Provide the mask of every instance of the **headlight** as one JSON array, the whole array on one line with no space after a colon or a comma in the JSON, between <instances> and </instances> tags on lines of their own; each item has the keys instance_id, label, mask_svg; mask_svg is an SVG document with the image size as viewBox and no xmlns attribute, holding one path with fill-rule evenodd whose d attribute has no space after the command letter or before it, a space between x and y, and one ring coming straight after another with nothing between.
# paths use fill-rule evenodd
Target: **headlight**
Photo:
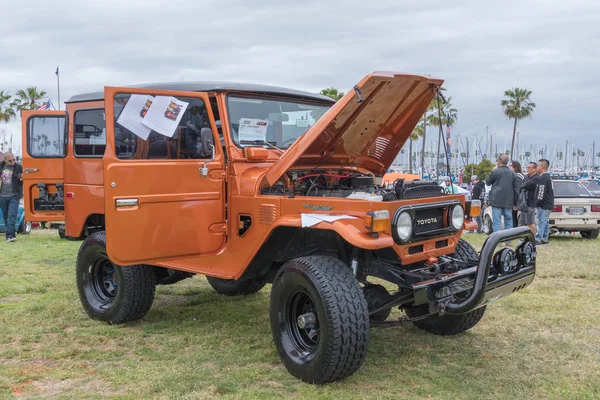
<instances>
[{"instance_id":1,"label":"headlight","mask_svg":"<svg viewBox=\"0 0 600 400\"><path fill-rule=\"evenodd\" d=\"M412 235L413 225L412 217L409 213L405 211L400 214L396 222L396 230L398 238L401 242L405 242L409 240Z\"/></svg>"},{"instance_id":2,"label":"headlight","mask_svg":"<svg viewBox=\"0 0 600 400\"><path fill-rule=\"evenodd\" d=\"M502 275L506 275L515 272L517 268L518 264L517 257L516 253L512 249L504 248L494 254L493 259L493 264L497 272Z\"/></svg>"},{"instance_id":3,"label":"headlight","mask_svg":"<svg viewBox=\"0 0 600 400\"><path fill-rule=\"evenodd\" d=\"M463 227L464 221L465 216L463 207L460 205L456 205L452 208L451 215L451 225L455 230L459 230Z\"/></svg>"},{"instance_id":4,"label":"headlight","mask_svg":"<svg viewBox=\"0 0 600 400\"><path fill-rule=\"evenodd\" d=\"M535 245L531 242L524 242L518 246L516 251L518 262L524 266L530 266L534 264L536 260L537 254Z\"/></svg>"}]
</instances>

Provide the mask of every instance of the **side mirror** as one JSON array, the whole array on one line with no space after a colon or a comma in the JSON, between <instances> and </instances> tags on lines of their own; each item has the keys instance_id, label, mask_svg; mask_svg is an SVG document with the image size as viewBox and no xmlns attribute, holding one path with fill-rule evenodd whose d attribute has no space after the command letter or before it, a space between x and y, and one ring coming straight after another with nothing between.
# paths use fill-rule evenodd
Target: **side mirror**
<instances>
[{"instance_id":1,"label":"side mirror","mask_svg":"<svg viewBox=\"0 0 600 400\"><path fill-rule=\"evenodd\" d=\"M214 139L212 130L206 127L201 129L200 134L200 138L202 146L202 150L204 157L209 158L214 158Z\"/></svg>"}]
</instances>

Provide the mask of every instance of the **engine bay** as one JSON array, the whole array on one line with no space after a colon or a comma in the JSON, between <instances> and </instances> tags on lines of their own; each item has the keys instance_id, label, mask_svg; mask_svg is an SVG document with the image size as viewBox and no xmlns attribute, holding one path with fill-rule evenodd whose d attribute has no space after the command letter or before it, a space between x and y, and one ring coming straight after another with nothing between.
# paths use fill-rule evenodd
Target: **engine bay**
<instances>
[{"instance_id":1,"label":"engine bay","mask_svg":"<svg viewBox=\"0 0 600 400\"><path fill-rule=\"evenodd\" d=\"M383 182L381 177L349 170L336 170L290 171L274 185L263 189L261 195L281 195L289 197L305 196L318 197L330 197L354 199L361 199L371 201L393 201L405 199L445 196L443 189L434 181L428 180L406 181L402 179L397 179L392 182Z\"/></svg>"}]
</instances>

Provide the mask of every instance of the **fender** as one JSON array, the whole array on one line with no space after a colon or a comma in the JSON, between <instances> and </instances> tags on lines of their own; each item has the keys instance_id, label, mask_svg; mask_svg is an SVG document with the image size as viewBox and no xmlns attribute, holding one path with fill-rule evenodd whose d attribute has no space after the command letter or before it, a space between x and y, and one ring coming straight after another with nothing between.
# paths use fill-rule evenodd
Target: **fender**
<instances>
[{"instance_id":1,"label":"fender","mask_svg":"<svg viewBox=\"0 0 600 400\"><path fill-rule=\"evenodd\" d=\"M376 236L364 227L364 219L355 215L355 219L343 219L332 222L321 222L310 227L312 229L331 230L337 233L350 244L356 247L371 250L376 250L391 247L394 245L393 237L384 233L378 233ZM272 227L272 230L279 226L286 226L302 228L301 215L287 215L276 220Z\"/></svg>"}]
</instances>

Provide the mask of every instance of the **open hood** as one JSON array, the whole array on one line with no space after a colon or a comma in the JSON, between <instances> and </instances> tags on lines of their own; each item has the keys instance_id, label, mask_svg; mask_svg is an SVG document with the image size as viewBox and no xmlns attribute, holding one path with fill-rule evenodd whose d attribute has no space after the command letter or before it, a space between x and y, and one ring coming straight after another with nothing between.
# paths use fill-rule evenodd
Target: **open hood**
<instances>
[{"instance_id":1,"label":"open hood","mask_svg":"<svg viewBox=\"0 0 600 400\"><path fill-rule=\"evenodd\" d=\"M436 94L443 80L428 77L389 72L374 72L363 79L325 114L281 156L278 162L269 168L266 174L267 181L271 186L290 169L324 166L347 166L367 169L377 176L384 175Z\"/></svg>"}]
</instances>

